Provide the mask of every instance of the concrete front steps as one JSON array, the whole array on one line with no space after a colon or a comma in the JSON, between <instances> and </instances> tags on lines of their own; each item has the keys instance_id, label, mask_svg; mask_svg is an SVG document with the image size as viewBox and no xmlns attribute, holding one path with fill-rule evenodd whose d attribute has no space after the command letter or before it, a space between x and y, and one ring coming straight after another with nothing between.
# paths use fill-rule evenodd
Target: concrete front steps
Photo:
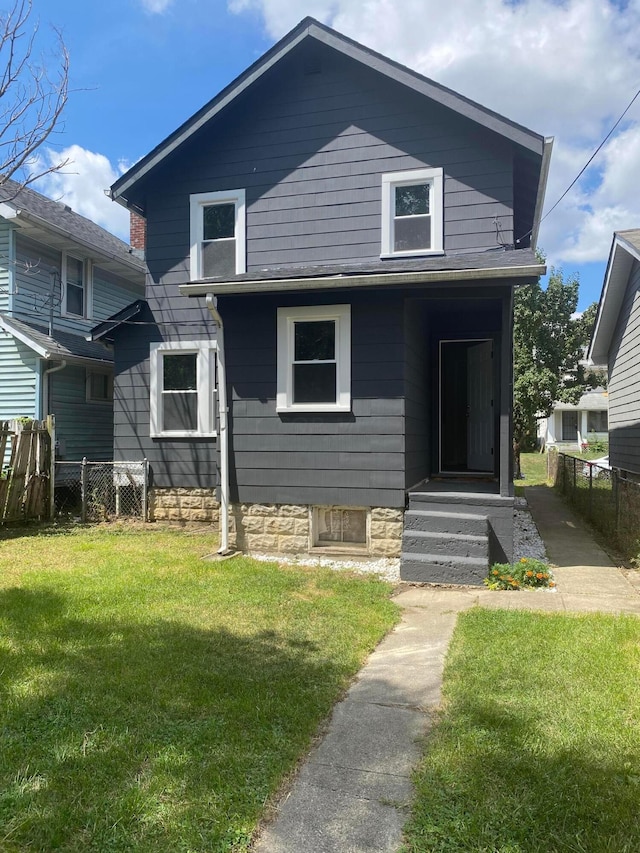
<instances>
[{"instance_id":1,"label":"concrete front steps","mask_svg":"<svg viewBox=\"0 0 640 853\"><path fill-rule=\"evenodd\" d=\"M491 493L438 491L422 491L409 493L409 507L404 516L400 575L403 580L414 582L457 584L481 584L487 574L489 565L502 557L500 548L496 549L496 536L492 526L503 521L512 525L513 499Z\"/></svg>"}]
</instances>

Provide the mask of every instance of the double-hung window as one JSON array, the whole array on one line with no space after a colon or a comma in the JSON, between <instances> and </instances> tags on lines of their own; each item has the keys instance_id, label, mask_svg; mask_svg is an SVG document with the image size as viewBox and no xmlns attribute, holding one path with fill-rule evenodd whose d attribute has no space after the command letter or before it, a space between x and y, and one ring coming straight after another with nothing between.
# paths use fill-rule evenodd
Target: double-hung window
<instances>
[{"instance_id":1,"label":"double-hung window","mask_svg":"<svg viewBox=\"0 0 640 853\"><path fill-rule=\"evenodd\" d=\"M151 344L150 359L150 430L152 437L206 437L215 436L215 358L216 346L215 341L169 341Z\"/></svg>"},{"instance_id":2,"label":"double-hung window","mask_svg":"<svg viewBox=\"0 0 640 853\"><path fill-rule=\"evenodd\" d=\"M401 256L443 253L443 172L441 168L431 168L386 174L382 175L382 256Z\"/></svg>"},{"instance_id":3,"label":"double-hung window","mask_svg":"<svg viewBox=\"0 0 640 853\"><path fill-rule=\"evenodd\" d=\"M350 305L345 305L278 308L277 325L278 344L277 389L277 410L281 412L294 411L350 411L351 399Z\"/></svg>"},{"instance_id":4,"label":"double-hung window","mask_svg":"<svg viewBox=\"0 0 640 853\"><path fill-rule=\"evenodd\" d=\"M192 194L190 198L190 222L191 248L190 253L191 279L197 279L212 277L229 277L246 271L245 204L245 190L231 190L219 192Z\"/></svg>"},{"instance_id":5,"label":"double-hung window","mask_svg":"<svg viewBox=\"0 0 640 853\"><path fill-rule=\"evenodd\" d=\"M89 261L79 259L65 253L62 257L62 315L86 318L91 318L91 266Z\"/></svg>"}]
</instances>

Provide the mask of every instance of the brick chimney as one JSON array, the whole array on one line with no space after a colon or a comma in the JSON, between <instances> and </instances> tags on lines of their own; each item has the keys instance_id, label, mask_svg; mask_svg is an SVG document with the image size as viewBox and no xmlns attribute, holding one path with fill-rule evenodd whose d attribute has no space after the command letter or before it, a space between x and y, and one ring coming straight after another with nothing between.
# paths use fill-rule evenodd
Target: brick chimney
<instances>
[{"instance_id":1,"label":"brick chimney","mask_svg":"<svg viewBox=\"0 0 640 853\"><path fill-rule=\"evenodd\" d=\"M130 210L130 244L132 248L141 252L144 253L146 245L146 219L133 211Z\"/></svg>"}]
</instances>

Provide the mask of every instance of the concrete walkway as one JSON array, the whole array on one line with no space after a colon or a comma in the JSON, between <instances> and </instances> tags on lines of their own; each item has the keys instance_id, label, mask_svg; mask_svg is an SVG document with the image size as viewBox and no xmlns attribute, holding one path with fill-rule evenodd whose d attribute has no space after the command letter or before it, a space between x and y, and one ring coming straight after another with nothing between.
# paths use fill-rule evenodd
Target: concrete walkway
<instances>
[{"instance_id":1,"label":"concrete walkway","mask_svg":"<svg viewBox=\"0 0 640 853\"><path fill-rule=\"evenodd\" d=\"M532 487L526 490L527 499L551 561L556 564L557 591L495 592L480 588L401 587L394 599L403 609L401 624L376 648L342 702L336 705L325 737L306 759L289 793L280 804L274 821L266 827L253 848L257 853L396 853L412 796L410 773L421 755L420 740L429 730L439 705L444 657L459 612L476 605L492 608L525 609L555 612L625 612L640 615L640 573L625 572L614 566L586 529L550 488Z\"/></svg>"}]
</instances>

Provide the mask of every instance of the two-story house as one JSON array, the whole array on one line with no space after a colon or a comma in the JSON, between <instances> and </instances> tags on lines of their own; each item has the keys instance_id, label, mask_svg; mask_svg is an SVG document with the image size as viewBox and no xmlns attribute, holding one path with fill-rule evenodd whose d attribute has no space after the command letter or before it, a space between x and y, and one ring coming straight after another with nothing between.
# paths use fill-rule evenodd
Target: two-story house
<instances>
[{"instance_id":1,"label":"two-story house","mask_svg":"<svg viewBox=\"0 0 640 853\"><path fill-rule=\"evenodd\" d=\"M0 186L0 420L22 417L41 419L52 413L56 416L57 458L64 460L108 460L113 458L113 352L103 345L85 340L94 323L144 295L144 263L127 244L71 209L9 179Z\"/></svg>"},{"instance_id":2,"label":"two-story house","mask_svg":"<svg viewBox=\"0 0 640 853\"><path fill-rule=\"evenodd\" d=\"M514 539L511 437L513 287L534 282L544 269L534 254L551 141L307 18L113 185L112 197L147 219L146 326L104 324L94 337L116 341L115 458L149 457L153 471L156 517L205 518L219 495L222 549L233 543L253 551L402 555L402 577L415 580L481 582L490 559L510 559Z\"/></svg>"}]
</instances>

